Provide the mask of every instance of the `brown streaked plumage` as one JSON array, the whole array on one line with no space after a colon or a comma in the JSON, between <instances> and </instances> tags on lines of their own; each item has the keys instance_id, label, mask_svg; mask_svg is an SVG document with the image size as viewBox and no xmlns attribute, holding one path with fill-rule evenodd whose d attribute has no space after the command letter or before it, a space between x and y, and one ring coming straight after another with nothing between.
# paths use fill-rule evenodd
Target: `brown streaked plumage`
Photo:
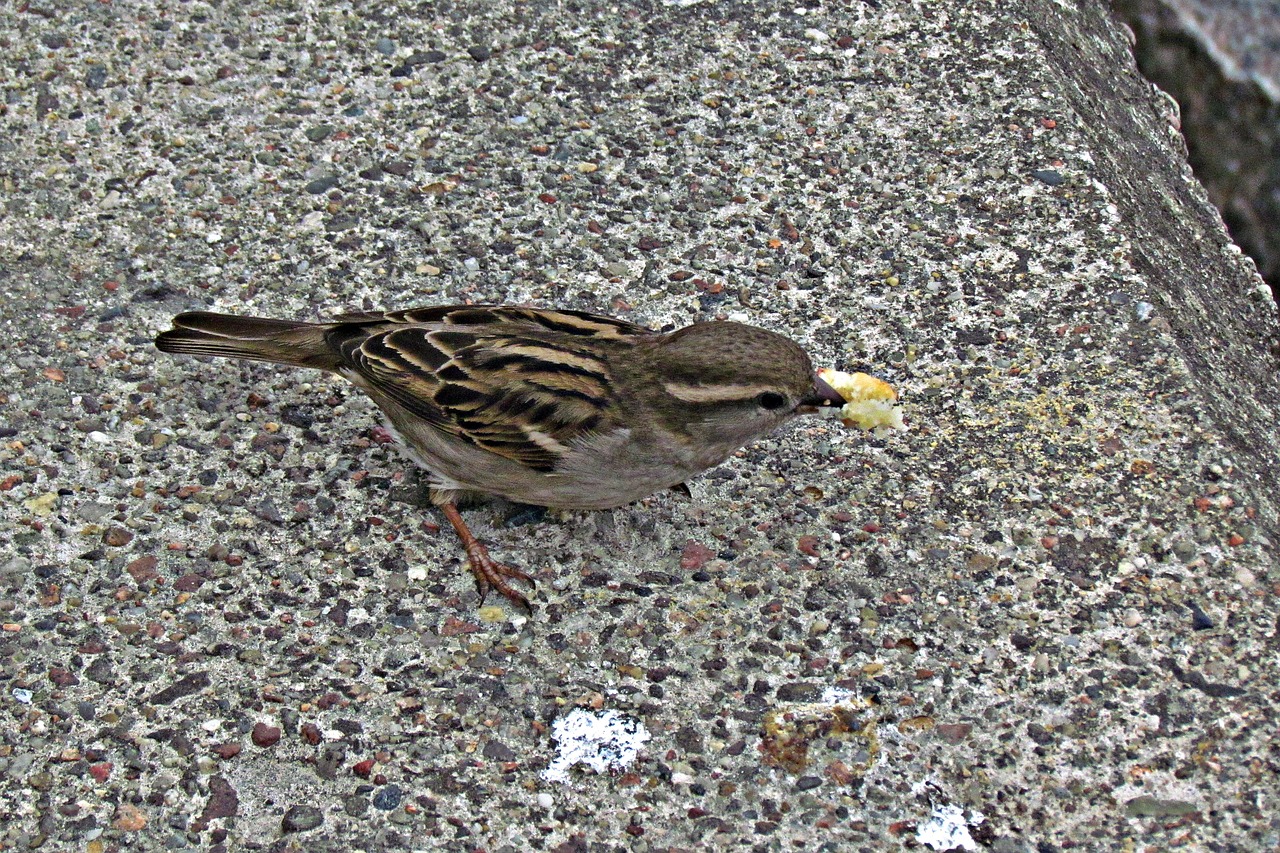
<instances>
[{"instance_id":1,"label":"brown streaked plumage","mask_svg":"<svg viewBox=\"0 0 1280 853\"><path fill-rule=\"evenodd\" d=\"M808 356L795 342L769 331L733 322L700 323L666 334L624 321L577 311L482 305L438 307L347 315L319 324L195 312L175 316L172 329L157 336L156 346L164 352L249 359L321 369L342 375L370 395L413 457L431 476L432 496L461 538L482 597L490 587L528 608L530 603L506 579L532 580L525 572L495 562L470 532L455 505L465 492L496 495L524 503L568 509L601 509L619 506L680 484L798 414L843 401L815 376Z\"/></svg>"}]
</instances>

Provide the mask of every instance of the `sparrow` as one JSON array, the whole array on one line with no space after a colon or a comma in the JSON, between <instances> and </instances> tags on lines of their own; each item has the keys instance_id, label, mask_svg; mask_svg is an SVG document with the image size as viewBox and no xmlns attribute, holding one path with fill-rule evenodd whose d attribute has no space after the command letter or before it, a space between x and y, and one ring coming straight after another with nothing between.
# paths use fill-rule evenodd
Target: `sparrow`
<instances>
[{"instance_id":1,"label":"sparrow","mask_svg":"<svg viewBox=\"0 0 1280 853\"><path fill-rule=\"evenodd\" d=\"M731 321L701 322L665 333L622 320L585 312L496 305L461 305L347 314L319 324L195 311L178 315L154 343L167 353L255 360L335 372L364 391L384 413L389 428L415 462L429 473L429 494L461 539L482 600L491 589L531 612L529 600L509 582L534 582L525 571L497 562L470 531L457 508L460 500L478 494L559 509L596 510L622 506L668 488L682 488L686 480L724 461L734 451L796 417L845 400L816 375L805 349L781 334Z\"/></svg>"}]
</instances>

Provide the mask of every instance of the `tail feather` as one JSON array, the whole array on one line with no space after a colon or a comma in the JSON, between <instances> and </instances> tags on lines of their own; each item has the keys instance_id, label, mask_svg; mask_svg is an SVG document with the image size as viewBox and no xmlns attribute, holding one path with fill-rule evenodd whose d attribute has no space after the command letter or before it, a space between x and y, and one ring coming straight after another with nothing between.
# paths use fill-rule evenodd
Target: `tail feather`
<instances>
[{"instance_id":1,"label":"tail feather","mask_svg":"<svg viewBox=\"0 0 1280 853\"><path fill-rule=\"evenodd\" d=\"M337 368L338 360L326 340L326 326L301 322L218 314L209 312L191 312L178 315L173 320L174 328L158 335L154 343L159 350L170 353L245 359L331 370Z\"/></svg>"}]
</instances>

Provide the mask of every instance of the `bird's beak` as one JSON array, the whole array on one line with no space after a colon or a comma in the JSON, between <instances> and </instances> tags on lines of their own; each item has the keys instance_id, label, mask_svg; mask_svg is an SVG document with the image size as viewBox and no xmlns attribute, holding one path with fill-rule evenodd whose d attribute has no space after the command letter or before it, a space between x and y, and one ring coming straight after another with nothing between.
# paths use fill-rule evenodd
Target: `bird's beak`
<instances>
[{"instance_id":1,"label":"bird's beak","mask_svg":"<svg viewBox=\"0 0 1280 853\"><path fill-rule=\"evenodd\" d=\"M800 402L796 410L799 414L812 414L825 407L836 406L843 406L846 401L833 387L815 375L813 390L804 398Z\"/></svg>"}]
</instances>

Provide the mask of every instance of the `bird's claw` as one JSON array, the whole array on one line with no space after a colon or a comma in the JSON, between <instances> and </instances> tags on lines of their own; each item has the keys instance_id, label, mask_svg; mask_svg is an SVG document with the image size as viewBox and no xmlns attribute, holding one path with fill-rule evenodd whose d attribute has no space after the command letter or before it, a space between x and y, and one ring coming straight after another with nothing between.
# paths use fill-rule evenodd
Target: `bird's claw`
<instances>
[{"instance_id":1,"label":"bird's claw","mask_svg":"<svg viewBox=\"0 0 1280 853\"><path fill-rule=\"evenodd\" d=\"M528 583L532 586L536 586L536 581L532 576L520 569L500 563L493 559L483 545L477 541L467 546L468 564L475 580L482 603L490 590L496 591L527 612L532 613L535 609L524 594L507 583L508 578Z\"/></svg>"}]
</instances>

